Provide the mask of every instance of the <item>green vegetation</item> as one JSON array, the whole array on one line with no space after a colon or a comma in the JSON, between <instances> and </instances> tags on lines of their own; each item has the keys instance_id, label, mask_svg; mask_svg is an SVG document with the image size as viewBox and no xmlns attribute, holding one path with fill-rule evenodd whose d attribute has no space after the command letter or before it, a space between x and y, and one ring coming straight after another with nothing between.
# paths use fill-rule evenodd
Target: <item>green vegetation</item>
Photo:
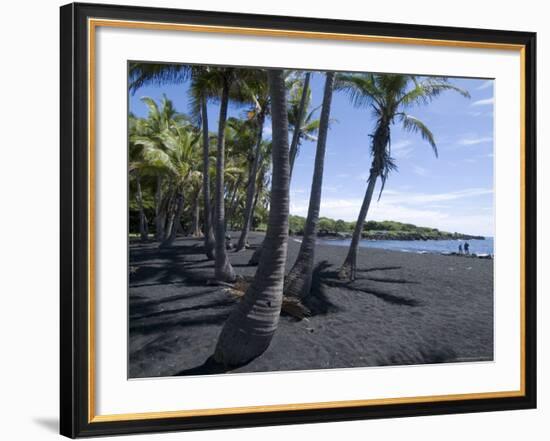
<instances>
[{"instance_id":1,"label":"green vegetation","mask_svg":"<svg viewBox=\"0 0 550 441\"><path fill-rule=\"evenodd\" d=\"M439 240L462 239L466 240L475 239L484 239L484 236L475 236L454 232L441 231L435 228L417 226L413 224L393 221L375 221L371 220L364 223L361 235L363 239L378 240ZM319 224L318 237L349 237L354 230L356 223L342 220L335 220L324 217L319 218ZM302 235L305 226L306 218L290 214L289 218L290 232L295 235Z\"/></svg>"}]
</instances>

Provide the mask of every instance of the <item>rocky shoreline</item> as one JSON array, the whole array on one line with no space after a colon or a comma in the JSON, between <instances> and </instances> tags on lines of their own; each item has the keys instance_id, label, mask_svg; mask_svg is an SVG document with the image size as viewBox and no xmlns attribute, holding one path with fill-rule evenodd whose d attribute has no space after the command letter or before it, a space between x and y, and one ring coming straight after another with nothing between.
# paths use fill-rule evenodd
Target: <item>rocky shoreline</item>
<instances>
[{"instance_id":1,"label":"rocky shoreline","mask_svg":"<svg viewBox=\"0 0 550 441\"><path fill-rule=\"evenodd\" d=\"M367 240L393 240L404 241L427 240L485 240L485 236L479 236L455 233L448 233L438 232L433 234L427 233L429 234L414 232L384 231L376 231L372 232L366 231L362 233L362 239ZM352 237L352 233L347 233L323 231L319 231L318 236L319 238L328 239L349 239Z\"/></svg>"}]
</instances>

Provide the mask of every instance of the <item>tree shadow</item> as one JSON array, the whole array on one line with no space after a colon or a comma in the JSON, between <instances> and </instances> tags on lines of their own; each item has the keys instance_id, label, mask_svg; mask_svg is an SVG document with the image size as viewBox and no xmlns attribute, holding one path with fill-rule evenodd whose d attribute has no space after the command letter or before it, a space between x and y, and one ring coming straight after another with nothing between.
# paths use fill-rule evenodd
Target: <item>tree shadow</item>
<instances>
[{"instance_id":1,"label":"tree shadow","mask_svg":"<svg viewBox=\"0 0 550 441\"><path fill-rule=\"evenodd\" d=\"M320 271L319 276L319 283L332 287L342 288L351 291L360 292L372 295L390 304L409 306L413 307L420 306L423 302L411 298L382 291L377 289L361 287L354 281L342 280L338 278L338 271L328 269L331 265L325 265L325 269ZM362 277L361 280L369 280L378 282L403 284L404 283L419 283L414 281L406 281L402 279L392 279L374 278ZM402 267L382 267L370 268L358 270L363 272L389 270L399 269Z\"/></svg>"},{"instance_id":2,"label":"tree shadow","mask_svg":"<svg viewBox=\"0 0 550 441\"><path fill-rule=\"evenodd\" d=\"M177 314L185 312L198 311L208 309L214 309L214 310L231 306L235 304L235 300L230 298L223 300L219 300L212 302L185 307L152 312L147 313L139 315L136 314L129 317L132 320L139 320L146 319L154 317L161 317L163 316Z\"/></svg>"},{"instance_id":3,"label":"tree shadow","mask_svg":"<svg viewBox=\"0 0 550 441\"><path fill-rule=\"evenodd\" d=\"M229 315L231 309L230 307L225 311L207 315L203 315L199 317L188 318L184 319L180 318L176 318L171 320L162 320L145 323L135 323L130 325L130 334L148 335L160 332L166 332L175 328L182 328L195 326L212 325L219 325L223 324Z\"/></svg>"},{"instance_id":4,"label":"tree shadow","mask_svg":"<svg viewBox=\"0 0 550 441\"><path fill-rule=\"evenodd\" d=\"M228 373L231 369L226 368L222 363L217 363L211 355L204 363L198 366L183 370L172 375L175 376L184 376L201 375Z\"/></svg>"},{"instance_id":5,"label":"tree shadow","mask_svg":"<svg viewBox=\"0 0 550 441\"><path fill-rule=\"evenodd\" d=\"M326 287L323 283L323 277L327 270L331 266L328 261L324 260L317 264L317 265L314 269L312 277L312 284L310 292L310 295L305 297L302 302L310 312L310 316L321 315L325 315L332 312L336 312L341 309L329 299Z\"/></svg>"},{"instance_id":6,"label":"tree shadow","mask_svg":"<svg viewBox=\"0 0 550 441\"><path fill-rule=\"evenodd\" d=\"M360 268L357 268L356 271L359 272L367 272L380 271L395 270L403 268L400 266L384 266L382 267Z\"/></svg>"},{"instance_id":7,"label":"tree shadow","mask_svg":"<svg viewBox=\"0 0 550 441\"><path fill-rule=\"evenodd\" d=\"M420 282L403 279L382 278L372 277L363 277L359 276L361 277L356 277L356 280L366 280L383 283L405 284L419 284Z\"/></svg>"}]
</instances>

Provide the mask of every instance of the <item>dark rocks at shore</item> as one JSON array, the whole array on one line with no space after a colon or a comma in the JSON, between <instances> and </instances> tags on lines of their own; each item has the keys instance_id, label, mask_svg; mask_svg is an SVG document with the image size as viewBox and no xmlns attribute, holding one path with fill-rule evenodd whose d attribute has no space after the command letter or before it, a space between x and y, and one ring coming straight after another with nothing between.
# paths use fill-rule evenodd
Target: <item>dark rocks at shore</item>
<instances>
[{"instance_id":1,"label":"dark rocks at shore","mask_svg":"<svg viewBox=\"0 0 550 441\"><path fill-rule=\"evenodd\" d=\"M455 233L445 233L441 232L424 234L426 233L403 231L364 231L362 234L362 239L367 240L397 240L401 241L428 240L485 240L485 236L479 236ZM348 239L352 237L352 233L333 232L322 230L319 231L317 236L321 238Z\"/></svg>"}]
</instances>

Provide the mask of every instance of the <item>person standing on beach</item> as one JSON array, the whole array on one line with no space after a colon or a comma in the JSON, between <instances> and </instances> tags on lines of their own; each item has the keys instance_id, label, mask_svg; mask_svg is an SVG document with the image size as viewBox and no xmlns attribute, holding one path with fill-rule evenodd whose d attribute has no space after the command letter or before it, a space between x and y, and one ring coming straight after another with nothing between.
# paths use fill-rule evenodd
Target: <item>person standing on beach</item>
<instances>
[{"instance_id":1,"label":"person standing on beach","mask_svg":"<svg viewBox=\"0 0 550 441\"><path fill-rule=\"evenodd\" d=\"M471 254L469 252L469 243L467 242L465 242L464 246L465 254L467 255Z\"/></svg>"},{"instance_id":2,"label":"person standing on beach","mask_svg":"<svg viewBox=\"0 0 550 441\"><path fill-rule=\"evenodd\" d=\"M458 248L458 252L461 256L463 253L463 249L462 244L459 244Z\"/></svg>"}]
</instances>

